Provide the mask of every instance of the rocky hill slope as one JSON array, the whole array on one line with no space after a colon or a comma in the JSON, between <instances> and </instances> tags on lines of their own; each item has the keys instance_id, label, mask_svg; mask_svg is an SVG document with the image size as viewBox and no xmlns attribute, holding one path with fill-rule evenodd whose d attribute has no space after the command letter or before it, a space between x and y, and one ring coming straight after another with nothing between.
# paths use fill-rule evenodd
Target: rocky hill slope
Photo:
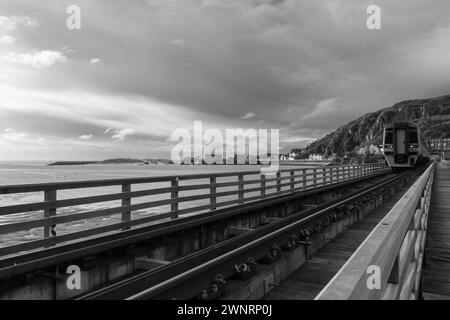
<instances>
[{"instance_id":1,"label":"rocky hill slope","mask_svg":"<svg viewBox=\"0 0 450 320\"><path fill-rule=\"evenodd\" d=\"M445 138L450 137L450 95L427 99L402 101L390 107L367 114L340 127L323 138L312 143L302 152L302 159L312 154L330 155L336 154L341 156L355 152L360 147L366 147L372 145L379 146L382 142L382 134L384 125L388 123L399 121L410 121L419 125L426 139L435 138Z\"/></svg>"}]
</instances>

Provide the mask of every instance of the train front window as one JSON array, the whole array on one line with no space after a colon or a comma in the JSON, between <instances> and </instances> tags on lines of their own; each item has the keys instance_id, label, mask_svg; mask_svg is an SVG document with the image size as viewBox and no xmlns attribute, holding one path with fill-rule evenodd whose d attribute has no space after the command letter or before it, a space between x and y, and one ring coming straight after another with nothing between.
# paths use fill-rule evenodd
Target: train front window
<instances>
[{"instance_id":1,"label":"train front window","mask_svg":"<svg viewBox=\"0 0 450 320\"><path fill-rule=\"evenodd\" d=\"M393 131L391 130L386 130L385 135L385 142L383 143L388 144L393 144Z\"/></svg>"},{"instance_id":2,"label":"train front window","mask_svg":"<svg viewBox=\"0 0 450 320\"><path fill-rule=\"evenodd\" d=\"M417 144L418 142L418 135L417 131L409 131L409 143L413 144Z\"/></svg>"}]
</instances>

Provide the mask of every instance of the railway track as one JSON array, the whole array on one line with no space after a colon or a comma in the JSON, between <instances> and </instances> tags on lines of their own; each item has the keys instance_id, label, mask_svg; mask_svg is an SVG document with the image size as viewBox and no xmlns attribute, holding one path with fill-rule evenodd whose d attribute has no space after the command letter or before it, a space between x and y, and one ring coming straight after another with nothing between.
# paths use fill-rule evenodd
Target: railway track
<instances>
[{"instance_id":1,"label":"railway track","mask_svg":"<svg viewBox=\"0 0 450 320\"><path fill-rule=\"evenodd\" d=\"M352 190L343 196L318 205L311 206L253 230L187 255L158 267L132 276L92 292L77 297L77 299L126 299L130 300L155 299L183 299L202 298L206 299L219 298L224 291L224 280L236 275L236 266L242 266L257 269L255 263L270 263L280 258L283 250L290 250L295 247L308 244L308 240L310 235L333 222L346 213L348 206L365 201L369 197L381 194L394 185L398 185L422 172L423 168L418 170L399 173L390 173L367 180L354 182L351 186Z\"/></svg>"}]
</instances>

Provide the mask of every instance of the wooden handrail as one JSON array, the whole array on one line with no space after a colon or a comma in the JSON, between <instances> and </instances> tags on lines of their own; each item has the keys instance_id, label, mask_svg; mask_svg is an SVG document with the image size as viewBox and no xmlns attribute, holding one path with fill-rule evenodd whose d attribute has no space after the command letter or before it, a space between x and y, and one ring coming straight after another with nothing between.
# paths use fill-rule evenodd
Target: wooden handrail
<instances>
[{"instance_id":1,"label":"wooden handrail","mask_svg":"<svg viewBox=\"0 0 450 320\"><path fill-rule=\"evenodd\" d=\"M392 299L413 299L417 298L424 249L426 230L426 224L430 202L435 163L433 163L415 182L375 228L337 274L317 296L315 300ZM380 287L375 287L378 271Z\"/></svg>"},{"instance_id":2,"label":"wooden handrail","mask_svg":"<svg viewBox=\"0 0 450 320\"><path fill-rule=\"evenodd\" d=\"M26 250L49 246L107 232L124 230L147 223L170 218L175 220L181 215L196 212L212 211L222 207L230 206L282 195L355 178L357 175L345 176L345 167L355 170L365 169L368 175L376 174L389 169L381 163L356 166L337 166L327 167L326 174L315 168L298 168L283 169L273 176L263 176L260 171L245 171L235 172L138 178L114 179L0 186L0 200L2 195L19 193L44 192L44 201L24 204L0 206L0 217L10 215L30 212L30 214L44 212L44 216L38 215L29 220L13 222L0 225L0 235L29 230L33 228L44 228L43 238L0 248L0 256ZM120 222L92 227L86 230L62 234L57 234L57 226L81 220L103 217L120 214ZM121 192L58 200L58 191L85 188L101 188L117 186ZM114 205L109 204L106 208L83 211L78 206L108 202L121 201ZM133 212L152 208L159 209L142 218L133 217ZM156 182L158 185L151 185L149 189L133 191L133 186ZM160 197L155 199L133 203L133 199L153 196ZM60 212L61 208L76 208L75 213Z\"/></svg>"},{"instance_id":3,"label":"wooden handrail","mask_svg":"<svg viewBox=\"0 0 450 320\"><path fill-rule=\"evenodd\" d=\"M33 184L10 185L0 186L0 195L5 194L24 193L55 190L64 190L86 188L103 187L127 184L141 184L171 181L176 178L180 181L187 180L208 179L211 177L231 177L239 175L237 174L248 175L260 175L262 171L241 171L237 172L213 173L163 176L154 177L132 178L109 179L97 180L76 181L68 182L57 182ZM304 168L299 169L282 169L278 171L282 173L293 171L301 172ZM355 165L355 167L364 168L369 168L380 164L366 164L362 165ZM339 167L337 166L329 166L326 168Z\"/></svg>"}]
</instances>

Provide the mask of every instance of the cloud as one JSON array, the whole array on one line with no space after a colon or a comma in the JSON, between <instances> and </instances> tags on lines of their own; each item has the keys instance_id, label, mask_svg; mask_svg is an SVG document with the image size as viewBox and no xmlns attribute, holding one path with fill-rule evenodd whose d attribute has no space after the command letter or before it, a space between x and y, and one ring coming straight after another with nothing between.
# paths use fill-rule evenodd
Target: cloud
<instances>
[{"instance_id":1,"label":"cloud","mask_svg":"<svg viewBox=\"0 0 450 320\"><path fill-rule=\"evenodd\" d=\"M257 115L255 113L251 112L248 113L241 117L241 119L248 119L253 118Z\"/></svg>"},{"instance_id":2,"label":"cloud","mask_svg":"<svg viewBox=\"0 0 450 320\"><path fill-rule=\"evenodd\" d=\"M123 141L127 138L125 137L136 134L136 130L130 128L126 128L128 129L116 130L114 135L111 138L114 140L119 141Z\"/></svg>"},{"instance_id":3,"label":"cloud","mask_svg":"<svg viewBox=\"0 0 450 320\"><path fill-rule=\"evenodd\" d=\"M223 0L179 1L157 0L124 2L116 1L105 7L102 1L83 1L83 7L89 14L83 16L83 26L89 26L89 32L69 32L64 26L64 17L46 0L25 1L0 0L0 12L14 12L34 17L35 11L40 23L39 31L19 24L24 20L9 17L1 19L0 37L6 34L17 37L16 44L21 48L0 52L0 122L33 135L45 137L50 145L53 140L77 137L82 133L93 133L95 142L106 146L89 151L101 158L120 154L132 146L134 154L148 152L148 144L139 135L169 134L173 128L191 126L193 119L202 119L208 127L233 128L237 119L254 127L279 128L286 137L318 137L356 117L402 100L447 94L450 87L450 28L450 0L435 0L431 6L422 0L380 0L383 30L369 31L366 26L368 1L264 0ZM47 49L60 50L72 62L48 72L36 72L34 68L24 68L17 54L10 58L18 63L9 63L1 58L9 52L24 53ZM122 128L134 128L138 133L126 138L127 143L118 143L110 137ZM75 138L80 148L63 156L81 156L81 148L86 148L87 142ZM334 97L343 97L340 102L326 101ZM91 59L102 59L99 64L91 64ZM13 156L0 150L0 156ZM109 23L113 21L130 21L130 23ZM109 154L106 147L117 148ZM3 30L7 28L18 28L13 32ZM61 143L55 142L56 153ZM265 123L257 123L263 115ZM14 116L21 109L25 114ZM256 115L246 117L252 110Z\"/></svg>"},{"instance_id":4,"label":"cloud","mask_svg":"<svg viewBox=\"0 0 450 320\"><path fill-rule=\"evenodd\" d=\"M185 40L184 40L180 38L178 38L171 40L169 43L169 44L174 45L180 47L185 47L186 45L186 44Z\"/></svg>"},{"instance_id":5,"label":"cloud","mask_svg":"<svg viewBox=\"0 0 450 320\"><path fill-rule=\"evenodd\" d=\"M5 36L0 37L0 44L3 44L10 45L15 43L16 38L8 35L3 35Z\"/></svg>"},{"instance_id":6,"label":"cloud","mask_svg":"<svg viewBox=\"0 0 450 320\"><path fill-rule=\"evenodd\" d=\"M318 119L327 118L334 113L338 111L339 111L339 104L342 100L343 99L335 97L337 98L332 98L323 100L318 102L315 107L313 111L309 113L304 116L303 117L304 120L314 120Z\"/></svg>"},{"instance_id":7,"label":"cloud","mask_svg":"<svg viewBox=\"0 0 450 320\"><path fill-rule=\"evenodd\" d=\"M106 134L113 130L113 129L114 128L110 127L104 131L104 134Z\"/></svg>"},{"instance_id":8,"label":"cloud","mask_svg":"<svg viewBox=\"0 0 450 320\"><path fill-rule=\"evenodd\" d=\"M101 62L101 59L97 58L92 58L90 61L91 64L96 64Z\"/></svg>"},{"instance_id":9,"label":"cloud","mask_svg":"<svg viewBox=\"0 0 450 320\"><path fill-rule=\"evenodd\" d=\"M0 140L16 142L23 139L27 137L27 134L22 132L18 132L10 128L6 128L3 132L0 133Z\"/></svg>"},{"instance_id":10,"label":"cloud","mask_svg":"<svg viewBox=\"0 0 450 320\"><path fill-rule=\"evenodd\" d=\"M19 25L33 28L37 26L38 26L37 20L35 18L31 18L27 16L14 16L14 15L9 17L5 16L0 16L0 28L4 29L5 30L16 30Z\"/></svg>"},{"instance_id":11,"label":"cloud","mask_svg":"<svg viewBox=\"0 0 450 320\"><path fill-rule=\"evenodd\" d=\"M341 125L345 124L345 123L357 118L359 115L353 108L354 101L348 101L341 97L330 98L322 100L316 103L312 111L299 117L299 123L295 123L291 124L291 129L300 128L307 129L311 132L314 130L320 130L321 134L325 134L327 131L335 129Z\"/></svg>"},{"instance_id":12,"label":"cloud","mask_svg":"<svg viewBox=\"0 0 450 320\"><path fill-rule=\"evenodd\" d=\"M82 140L89 140L94 137L92 136L94 135L90 134L88 135L83 135L79 136L79 139Z\"/></svg>"},{"instance_id":13,"label":"cloud","mask_svg":"<svg viewBox=\"0 0 450 320\"><path fill-rule=\"evenodd\" d=\"M28 53L20 54L12 52L5 56L4 57L5 60L12 63L17 63L36 68L41 69L48 68L60 63L64 63L68 61L67 57L63 53L59 51L43 50L45 51L41 51L33 53Z\"/></svg>"}]
</instances>

